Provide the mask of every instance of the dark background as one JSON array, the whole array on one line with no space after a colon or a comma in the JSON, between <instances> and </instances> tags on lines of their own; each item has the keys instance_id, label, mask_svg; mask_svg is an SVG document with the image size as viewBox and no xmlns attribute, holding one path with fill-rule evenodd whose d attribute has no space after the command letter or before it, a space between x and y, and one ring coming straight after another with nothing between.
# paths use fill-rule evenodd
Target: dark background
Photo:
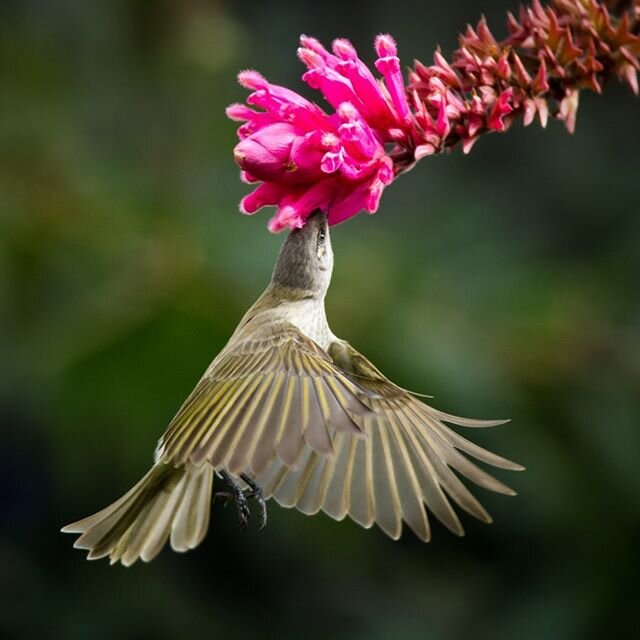
<instances>
[{"instance_id":1,"label":"dark background","mask_svg":"<svg viewBox=\"0 0 640 640\"><path fill-rule=\"evenodd\" d=\"M116 499L148 468L157 437L267 281L281 238L266 232L267 212L243 218L236 207L245 190L231 157L236 127L224 117L224 106L247 95L234 81L237 70L255 66L271 79L305 92L295 54L298 33L350 38L370 62L373 36L382 31L396 35L404 63L429 58L438 43L450 54L459 30L485 12L496 35L503 37L505 11L518 9L515 1L241 2L3 1L0 18L0 543L0 635L4 638L322 638L389 639L631 637L637 626L640 513L640 369L639 237L640 103L626 88L612 83L601 97L583 92L575 136L557 122L485 137L470 153L428 159L387 191L376 217L360 216L333 230L337 266L327 308L335 333L351 341L401 385L435 395L437 407L462 415L513 418L508 426L472 434L480 443L528 466L524 474L497 473L520 493L514 499L476 491L496 520L490 527L463 517L468 536L459 540L435 524L433 542L424 546L407 531L400 542L321 515L311 518L272 505L268 529L239 533L234 512L215 507L209 536L198 550L183 556L166 551L150 565L110 568L106 562L88 563L58 528Z\"/></svg>"}]
</instances>

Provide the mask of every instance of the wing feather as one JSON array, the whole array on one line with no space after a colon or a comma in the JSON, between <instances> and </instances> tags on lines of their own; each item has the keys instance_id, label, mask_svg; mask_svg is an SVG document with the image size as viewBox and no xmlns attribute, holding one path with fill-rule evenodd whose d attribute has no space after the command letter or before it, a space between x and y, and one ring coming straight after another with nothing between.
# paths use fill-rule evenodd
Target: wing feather
<instances>
[{"instance_id":1,"label":"wing feather","mask_svg":"<svg viewBox=\"0 0 640 640\"><path fill-rule=\"evenodd\" d=\"M506 421L487 421L459 418L432 408L389 381L360 354L344 358L354 350L343 343L339 351L328 350L335 362L359 389L358 400L368 406L370 413L363 415L342 380L329 379L321 385L318 378L312 378L309 397L316 399L318 413L314 415L315 407L301 417L305 435L311 434L316 421L331 425L328 432L334 453L327 456L319 455L327 444L308 436L299 453L299 465L288 469L281 457L273 459L267 471L257 475L257 482L283 506L295 506L304 513L313 514L322 509L334 519L341 520L347 515L364 528L376 524L393 539L400 537L403 521L423 540L428 541L431 536L428 510L456 535L464 535L464 530L452 503L484 522L491 522L489 514L459 478L455 471L481 487L505 494L513 493L508 487L472 462L465 454L496 467L518 470L521 466L476 445L453 431L445 422L466 427L484 427L502 424ZM361 434L344 433L333 424L336 415L351 417L361 427ZM325 361L310 366L324 368Z\"/></svg>"},{"instance_id":2,"label":"wing feather","mask_svg":"<svg viewBox=\"0 0 640 640\"><path fill-rule=\"evenodd\" d=\"M267 471L256 478L267 494L285 506L294 506L310 515L321 509L337 521L348 515L365 528L375 523L392 538L400 536L403 520L423 541L431 538L428 510L456 535L463 535L464 530L451 501L478 519L490 523L490 515L454 472L458 473L480 486L503 494L513 494L512 490L472 462L465 454L496 467L518 471L523 467L476 445L453 431L446 423L467 427L483 427L494 426L506 422L460 418L437 410L421 402L408 392L391 383L371 363L345 343L340 343L337 349L330 348L329 352L335 363L358 388L357 400L367 405L371 413L363 415L344 381L330 378L321 387L312 379L321 420L335 429L330 436L334 452L333 456L323 457L306 442L301 451L299 468L287 468L281 459L274 459ZM361 437L341 432L333 422L336 415L350 417L361 427ZM306 434L313 428L311 414L303 418ZM324 367L324 362L311 366Z\"/></svg>"},{"instance_id":3,"label":"wing feather","mask_svg":"<svg viewBox=\"0 0 640 640\"><path fill-rule=\"evenodd\" d=\"M375 520L379 527L393 539L398 539L401 532L401 509L396 484L395 473L391 456L386 421L379 420L375 428L371 430L369 434L372 440L373 462L373 485Z\"/></svg>"},{"instance_id":4,"label":"wing feather","mask_svg":"<svg viewBox=\"0 0 640 640\"><path fill-rule=\"evenodd\" d=\"M159 444L157 458L178 465L189 462L198 465L208 461L215 469L225 468L235 476L245 471L260 476L276 456L287 467L295 467L306 445L322 456L333 456L332 433L361 434L355 418L371 412L359 396L360 388L335 366L326 352L288 322L257 324L254 330L245 332L245 338L229 344L214 362L173 420Z\"/></svg>"},{"instance_id":5,"label":"wing feather","mask_svg":"<svg viewBox=\"0 0 640 640\"><path fill-rule=\"evenodd\" d=\"M288 377L285 373L279 372L269 401L269 405L264 415L256 427L255 444L250 454L250 469L254 474L259 475L265 470L272 459L276 441L278 436L279 416L286 398Z\"/></svg>"},{"instance_id":6,"label":"wing feather","mask_svg":"<svg viewBox=\"0 0 640 640\"><path fill-rule=\"evenodd\" d=\"M280 459L274 458L269 467L259 476L256 482L262 489L264 497L267 498L274 496L279 487L286 476L296 473L295 471L284 465Z\"/></svg>"},{"instance_id":7,"label":"wing feather","mask_svg":"<svg viewBox=\"0 0 640 640\"><path fill-rule=\"evenodd\" d=\"M230 448L230 452L225 464L228 471L233 475L238 475L250 466L251 457L255 449L263 421L269 418L273 406L273 402L278 394L279 387L282 383L282 375L273 372L268 374L257 393L237 430L238 432Z\"/></svg>"},{"instance_id":8,"label":"wing feather","mask_svg":"<svg viewBox=\"0 0 640 640\"><path fill-rule=\"evenodd\" d=\"M320 382L314 378L309 378L303 381L308 387L309 400L307 404L308 410L307 422L305 430L305 439L312 449L325 456L329 456L333 454L333 447L330 434L328 428L328 417L325 410L323 409L321 397L324 398L324 391Z\"/></svg>"},{"instance_id":9,"label":"wing feather","mask_svg":"<svg viewBox=\"0 0 640 640\"><path fill-rule=\"evenodd\" d=\"M336 520L342 520L347 514L349 510L349 494L348 490L351 477L353 461L357 439L340 434L336 437L335 450L335 462L328 478L327 490L323 501L322 508L328 515Z\"/></svg>"},{"instance_id":10,"label":"wing feather","mask_svg":"<svg viewBox=\"0 0 640 640\"><path fill-rule=\"evenodd\" d=\"M408 419L413 423L415 430L420 434L424 452L431 462L439 483L450 497L463 509L475 517L489 523L491 519L486 511L452 471L447 463L447 453L453 449L439 440L436 435L422 428L418 417L409 405L407 412Z\"/></svg>"},{"instance_id":11,"label":"wing feather","mask_svg":"<svg viewBox=\"0 0 640 640\"><path fill-rule=\"evenodd\" d=\"M437 480L437 475L430 459L425 453L418 436L413 429L406 429L398 432L404 436L407 447L408 454L422 490L422 499L432 513L451 531L458 535L462 535L464 531L460 522L455 512L451 506Z\"/></svg>"},{"instance_id":12,"label":"wing feather","mask_svg":"<svg viewBox=\"0 0 640 640\"><path fill-rule=\"evenodd\" d=\"M312 465L309 464L312 457L316 457L310 447L305 447L304 453L301 457L299 467L295 473L289 473L285 474L277 488L276 494L278 502L283 506L288 507L293 507L298 501L303 492L312 469Z\"/></svg>"},{"instance_id":13,"label":"wing feather","mask_svg":"<svg viewBox=\"0 0 640 640\"><path fill-rule=\"evenodd\" d=\"M229 362L222 360L220 365L223 369L223 373L214 379L210 376L205 375L198 386L202 385L204 389L203 399L190 416L184 416L181 409L170 425L167 431L165 449L182 446L183 450L178 457L178 463L184 463L190 452L198 441L223 411L227 407L233 402L234 394L241 390L243 379L242 373L249 367L254 367L257 371L267 358L267 354L262 351L256 351L245 356L241 359L236 356L229 358ZM230 372L225 368L225 364L233 365L238 372L236 376L230 376ZM172 434L175 443L172 443Z\"/></svg>"},{"instance_id":14,"label":"wing feather","mask_svg":"<svg viewBox=\"0 0 640 640\"><path fill-rule=\"evenodd\" d=\"M349 516L356 522L366 528L371 527L376 519L373 508L372 477L372 469L371 452L372 438L359 439L355 445L355 450L349 497Z\"/></svg>"},{"instance_id":15,"label":"wing feather","mask_svg":"<svg viewBox=\"0 0 640 640\"><path fill-rule=\"evenodd\" d=\"M208 460L215 469L221 467L224 460L237 433L239 424L242 420L248 405L255 396L263 380L263 376L247 377L241 384L237 392L228 402L226 406L218 415L215 421L207 427L207 432L200 445L195 441L192 449L188 450L187 454L196 465Z\"/></svg>"},{"instance_id":16,"label":"wing feather","mask_svg":"<svg viewBox=\"0 0 640 640\"><path fill-rule=\"evenodd\" d=\"M441 423L435 428L457 449L461 450L479 460L492 466L508 470L517 471L525 470L523 466L491 452L473 443L460 435L445 425Z\"/></svg>"},{"instance_id":17,"label":"wing feather","mask_svg":"<svg viewBox=\"0 0 640 640\"><path fill-rule=\"evenodd\" d=\"M391 450L396 476L399 497L402 508L402 516L409 526L419 538L426 541L430 535L430 529L422 498L422 494L416 472L411 462L402 433L402 428L398 423L396 417L392 414L388 416L390 425L389 434L391 442Z\"/></svg>"},{"instance_id":18,"label":"wing feather","mask_svg":"<svg viewBox=\"0 0 640 640\"><path fill-rule=\"evenodd\" d=\"M289 375L285 403L279 420L278 433L276 437L275 451L279 458L289 467L295 466L304 444L301 419L302 415L302 406L300 394L300 379Z\"/></svg>"},{"instance_id":19,"label":"wing feather","mask_svg":"<svg viewBox=\"0 0 640 640\"><path fill-rule=\"evenodd\" d=\"M296 506L303 513L309 515L313 515L319 511L321 507L322 493L322 480L325 467L328 463L328 459L317 455L310 455L306 469L308 476Z\"/></svg>"}]
</instances>

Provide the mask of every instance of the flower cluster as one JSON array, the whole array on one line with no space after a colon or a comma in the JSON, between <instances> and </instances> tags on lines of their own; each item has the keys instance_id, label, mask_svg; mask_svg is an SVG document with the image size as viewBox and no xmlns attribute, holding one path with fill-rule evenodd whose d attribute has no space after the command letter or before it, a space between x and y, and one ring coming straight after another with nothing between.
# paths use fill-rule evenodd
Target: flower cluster
<instances>
[{"instance_id":1,"label":"flower cluster","mask_svg":"<svg viewBox=\"0 0 640 640\"><path fill-rule=\"evenodd\" d=\"M470 25L460 39L460 47L454 52L451 65L437 51L433 65L427 67L418 61L410 73L408 90L413 96L417 112L422 105L435 117L442 112L442 100L453 105L444 121L450 130L443 145L432 150L435 154L460 142L467 153L480 135L488 131L503 131L518 117L522 115L525 127L531 124L537 115L542 126L546 127L549 117L563 120L570 134L574 131L580 90L586 88L601 93L603 84L612 74L627 82L634 93L638 94L637 72L640 68L640 1L603 3L592 0L553 0L551 6L543 7L539 0L533 0L530 7L520 9L518 18L509 12L507 26L510 35L503 41L497 41L482 18L474 30ZM606 4L617 5L631 4L630 10L615 18Z\"/></svg>"},{"instance_id":2,"label":"flower cluster","mask_svg":"<svg viewBox=\"0 0 640 640\"><path fill-rule=\"evenodd\" d=\"M261 182L259 186L241 201L241 211L251 213L266 205L276 205L278 210L269 225L271 231L303 226L306 217L317 208L328 212L330 224L335 224L362 211L376 212L384 187L392 181L397 170L385 147L387 143L405 139L411 135L412 121L394 42L389 36L379 36L375 42L379 57L376 65L383 75L384 85L376 79L347 40L335 40L331 54L315 39L303 36L298 54L309 70L302 77L312 88L319 90L335 111L331 115L293 91L270 83L254 70L239 73L239 84L253 91L247 99L248 105L260 108L260 112L240 103L227 108L229 118L246 122L237 130L241 140L233 152L246 183Z\"/></svg>"},{"instance_id":3,"label":"flower cluster","mask_svg":"<svg viewBox=\"0 0 640 640\"><path fill-rule=\"evenodd\" d=\"M568 131L574 131L579 91L585 87L599 93L608 77L617 76L638 93L637 72L640 68L640 0L554 0L548 8L533 0L531 7L522 8L518 18L508 14L508 38L496 41L483 18L475 29L468 26L450 64L438 50L430 67L417 61L404 82L394 39L380 34L375 40L377 76L362 62L349 40L335 39L330 53L316 40L303 35L298 55L308 69L302 79L312 88L320 91L334 111L329 113L292 90L270 83L254 70L239 73L239 83L251 91L246 104L231 105L226 112L230 118L243 122L238 131L240 141L233 152L245 182L261 184L241 201L241 211L250 214L267 205L277 208L268 228L273 232L303 226L307 216L316 209L327 211L330 224L337 224L361 211L376 212L384 188L423 157L440 153L459 144L466 154L483 133L506 130L518 116L528 126L537 116L544 127L550 116L564 121Z\"/></svg>"}]
</instances>

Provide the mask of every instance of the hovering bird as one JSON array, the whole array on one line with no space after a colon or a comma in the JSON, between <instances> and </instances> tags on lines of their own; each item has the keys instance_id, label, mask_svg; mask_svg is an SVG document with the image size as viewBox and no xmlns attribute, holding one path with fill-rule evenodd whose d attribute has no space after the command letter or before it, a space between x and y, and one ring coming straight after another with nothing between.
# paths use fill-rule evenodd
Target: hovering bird
<instances>
[{"instance_id":1,"label":"hovering bird","mask_svg":"<svg viewBox=\"0 0 640 640\"><path fill-rule=\"evenodd\" d=\"M89 550L88 559L105 557L128 566L140 558L150 562L168 541L176 552L195 548L203 539L209 526L211 501L216 497L235 502L242 526L249 516L248 498L258 501L262 527L266 524L265 499L273 497L280 504L312 515L321 510L338 521L348 516L367 529L375 523L394 540L400 536L403 521L425 542L431 538L428 510L456 535L464 533L451 501L480 520L490 523L491 517L453 471L482 487L511 496L515 492L471 462L464 454L503 469L520 470L524 467L473 444L445 424L483 428L504 423L455 417L428 406L384 376L367 358L332 333L327 321L324 303L334 265L326 214L313 213L303 228L291 231L282 246L269 286L244 316L226 346L212 362L159 441L153 467L128 493L98 513L62 528L63 532L81 534L73 546ZM215 478L224 479L230 490L212 493Z\"/></svg>"}]
</instances>

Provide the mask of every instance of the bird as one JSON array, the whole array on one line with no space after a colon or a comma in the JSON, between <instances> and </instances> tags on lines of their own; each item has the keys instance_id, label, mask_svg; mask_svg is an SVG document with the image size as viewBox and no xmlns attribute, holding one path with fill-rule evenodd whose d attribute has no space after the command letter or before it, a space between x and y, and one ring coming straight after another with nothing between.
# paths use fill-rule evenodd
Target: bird
<instances>
[{"instance_id":1,"label":"bird","mask_svg":"<svg viewBox=\"0 0 640 640\"><path fill-rule=\"evenodd\" d=\"M302 227L290 231L280 249L269 285L249 310L173 418L157 445L153 466L125 495L99 512L64 527L62 532L80 534L73 546L88 551L88 559L109 558L110 564L152 560L168 542L174 551L183 552L198 547L207 533L214 498L236 503L241 526L247 526L250 498L258 503L261 528L266 524L266 500L272 498L283 507L295 507L308 516L323 511L337 521L348 516L366 529L375 524L392 539L399 539L404 523L425 543L431 539L430 514L458 536L465 532L452 503L483 522L492 522L489 514L461 480L459 474L480 487L511 496L516 492L478 466L472 459L503 469L521 471L524 467L472 443L451 427L492 427L509 421L468 419L451 415L427 405L415 394L393 383L362 354L330 330L325 310L325 299L332 276L334 259L326 213L316 211ZM213 492L213 484L224 480L230 490Z\"/></svg>"}]
</instances>

